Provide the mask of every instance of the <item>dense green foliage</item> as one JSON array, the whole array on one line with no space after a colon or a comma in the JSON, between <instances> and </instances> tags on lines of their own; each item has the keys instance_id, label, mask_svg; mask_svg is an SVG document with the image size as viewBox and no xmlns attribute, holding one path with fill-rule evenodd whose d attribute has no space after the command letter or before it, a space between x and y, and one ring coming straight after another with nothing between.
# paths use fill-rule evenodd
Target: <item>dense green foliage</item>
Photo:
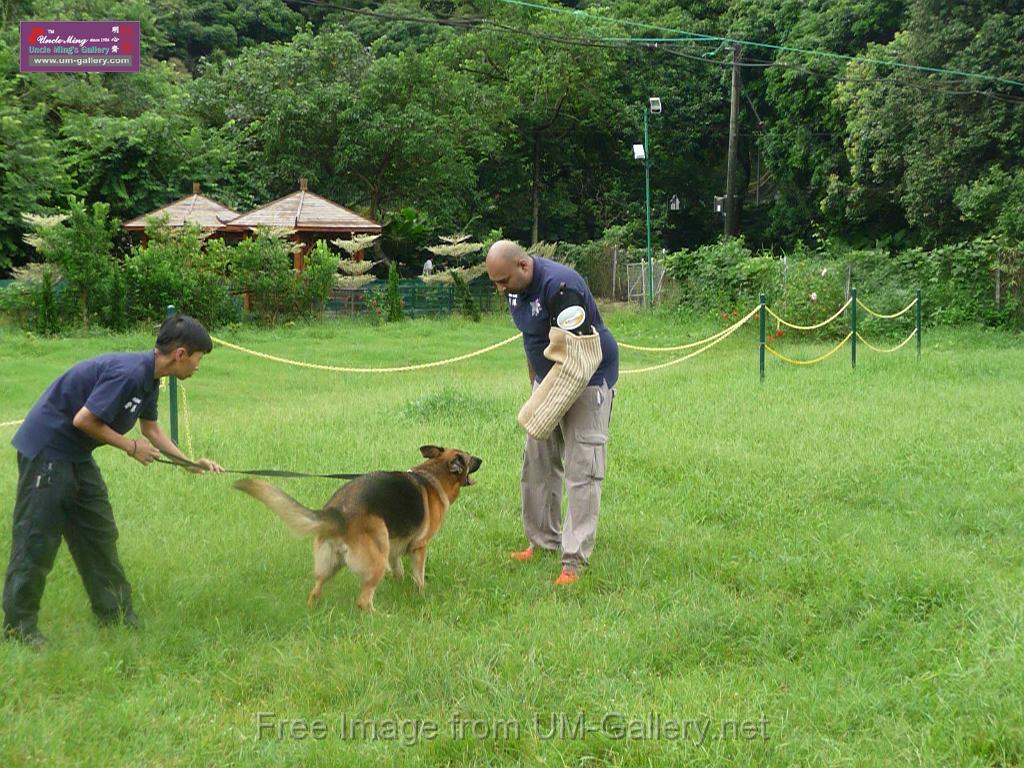
<instances>
[{"instance_id":1,"label":"dense green foliage","mask_svg":"<svg viewBox=\"0 0 1024 768\"><path fill-rule=\"evenodd\" d=\"M16 24L5 24L0 38L0 264L28 261L21 212L43 213L61 208L68 193L108 205L122 220L167 203L196 180L225 204L244 209L293 190L300 174L325 196L387 222L405 208L423 214L438 232L456 230L473 221L479 234L496 227L521 240L597 240L607 228L643 219L643 174L628 148L640 139L647 95L660 95L665 111L650 118L655 240L671 250L708 243L722 227L710 200L723 192L731 54L715 41L691 40L657 47L608 41L679 30L858 57L855 62L744 44L740 167L744 235L757 246L777 249L811 237L840 238L857 247L936 246L981 234L1021 230L1008 225L1024 152L1023 89L1004 83L882 65L886 61L1018 79L1024 68L1024 4L983 0L952 4L928 0L847 0L815 5L787 0L665 4L639 0L576 5L587 16L532 10L504 2L443 3L397 0L383 9L280 2L223 0L16 0L5 7L4 18L140 18L144 65L138 75L18 73ZM1008 192L978 206L976 197L997 188ZM460 29L431 22L449 18L471 21ZM681 210L669 212L663 203L675 193ZM651 29L597 18L644 21Z\"/></svg>"},{"instance_id":2,"label":"dense green foliage","mask_svg":"<svg viewBox=\"0 0 1024 768\"><path fill-rule=\"evenodd\" d=\"M108 220L104 204L95 204L89 212L79 201L71 200L71 216L34 220L32 242L48 263L37 269L20 269L15 285L0 291L0 310L27 329L50 334L95 322L112 329L159 322L171 304L212 328L242 319L242 296L247 297L252 320L262 324L321 316L338 269L338 258L322 240L304 256L305 270L293 269L293 252L297 246L272 230L260 229L251 237L231 246L219 239L206 240L197 226L171 230L160 219L149 222L146 242L132 248L121 260L111 255L110 237L117 228L118 220Z\"/></svg>"},{"instance_id":3,"label":"dense green foliage","mask_svg":"<svg viewBox=\"0 0 1024 768\"><path fill-rule=\"evenodd\" d=\"M975 286L991 306L953 313L991 321L1010 312L1024 240L1024 88L1010 84L1024 69L1024 3L977 0L953 4L929 0L840 0L823 4L785 0L666 4L643 0L575 4L576 14L555 3L546 11L499 0L436 3L431 0L394 0L385 6L234 0L11 0L2 10L4 22L30 18L138 18L142 24L143 64L140 74L25 74L18 72L16 24L4 23L0 40L0 269L40 258L22 239L29 229L22 215L66 212L69 193L123 220L166 204L199 180L206 194L242 211L294 190L298 176L307 176L313 191L387 224L376 253L415 267L431 234L466 230L480 238L493 229L527 242L542 240L581 244L572 255L607 277L611 242L629 259L644 245L644 176L629 147L642 139L647 96L659 95L664 112L649 117L654 249L691 251L713 243L723 227L710 202L724 191L732 50L716 39L679 38L679 30L743 40L739 181L742 235L753 250L778 257L812 242L831 253L878 248L900 264L919 249L924 262L968 258L928 276L978 273L978 252L990 248L990 286ZM71 290L87 323L100 292L137 291L97 275ZM675 41L654 45L637 39L657 35ZM839 56L811 56L798 49L823 51ZM740 267L752 281L757 263ZM666 210L674 194L680 209Z\"/></svg>"},{"instance_id":4,"label":"dense green foliage","mask_svg":"<svg viewBox=\"0 0 1024 768\"><path fill-rule=\"evenodd\" d=\"M768 303L793 324L810 325L824 321L843 305L852 288L857 288L861 300L885 314L905 307L922 290L923 321L930 326L972 323L1024 330L1024 278L1019 251L1006 253L992 237L930 249L914 248L893 253L882 249L812 249L799 246L780 255L750 249L741 238L670 254L666 260L667 270L678 283L682 305L698 312L748 311L764 292ZM1016 257L1011 266L1004 262L1006 257Z\"/></svg>"},{"instance_id":5,"label":"dense green foliage","mask_svg":"<svg viewBox=\"0 0 1024 768\"><path fill-rule=\"evenodd\" d=\"M148 243L135 249L124 260L126 283L126 314L130 321L152 321L163 316L168 305L174 305L178 309L197 318L210 328L239 318L239 304L232 299L225 276L232 253L219 239L204 246L199 229L188 227L173 233L163 226L155 225L148 229Z\"/></svg>"}]
</instances>

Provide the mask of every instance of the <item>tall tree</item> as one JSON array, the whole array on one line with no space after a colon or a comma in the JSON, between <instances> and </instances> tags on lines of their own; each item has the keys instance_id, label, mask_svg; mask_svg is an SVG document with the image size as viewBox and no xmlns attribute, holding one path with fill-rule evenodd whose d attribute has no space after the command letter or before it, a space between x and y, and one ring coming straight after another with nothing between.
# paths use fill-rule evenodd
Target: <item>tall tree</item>
<instances>
[{"instance_id":1,"label":"tall tree","mask_svg":"<svg viewBox=\"0 0 1024 768\"><path fill-rule=\"evenodd\" d=\"M837 203L846 216L864 223L875 217L903 216L921 243L935 244L963 235L965 226L953 198L955 187L985 175L991 167L1020 168L1024 140L1024 89L994 82L933 73L888 70L867 62L847 67L851 80L840 87L841 102L847 127L846 146L851 175L836 186ZM886 58L928 67L975 72L1018 81L1024 69L1024 4L976 0L952 5L934 0L913 0L907 27L892 43L870 49L874 58Z\"/></svg>"}]
</instances>

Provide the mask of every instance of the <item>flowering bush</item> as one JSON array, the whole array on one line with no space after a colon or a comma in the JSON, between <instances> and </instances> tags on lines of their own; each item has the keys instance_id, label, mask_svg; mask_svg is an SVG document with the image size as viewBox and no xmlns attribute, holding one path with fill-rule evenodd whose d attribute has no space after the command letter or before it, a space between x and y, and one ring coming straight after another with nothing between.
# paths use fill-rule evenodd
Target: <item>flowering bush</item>
<instances>
[{"instance_id":1,"label":"flowering bush","mask_svg":"<svg viewBox=\"0 0 1024 768\"><path fill-rule=\"evenodd\" d=\"M846 301L845 284L841 276L845 277L845 270L828 265L810 257L806 252L797 252L787 257L782 283L782 289L775 300L770 300L771 308L787 321L796 325L809 326L823 322L833 315ZM848 314L843 316L819 331L821 335L842 338L849 330Z\"/></svg>"}]
</instances>

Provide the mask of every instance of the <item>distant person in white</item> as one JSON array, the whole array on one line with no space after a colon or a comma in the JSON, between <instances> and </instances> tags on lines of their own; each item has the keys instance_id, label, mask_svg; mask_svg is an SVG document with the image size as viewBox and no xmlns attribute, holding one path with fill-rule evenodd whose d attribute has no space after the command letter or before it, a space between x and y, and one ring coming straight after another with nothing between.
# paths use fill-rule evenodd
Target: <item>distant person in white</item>
<instances>
[{"instance_id":1,"label":"distant person in white","mask_svg":"<svg viewBox=\"0 0 1024 768\"><path fill-rule=\"evenodd\" d=\"M433 274L434 270L434 266L431 259L428 258L423 265L421 276L428 276Z\"/></svg>"}]
</instances>

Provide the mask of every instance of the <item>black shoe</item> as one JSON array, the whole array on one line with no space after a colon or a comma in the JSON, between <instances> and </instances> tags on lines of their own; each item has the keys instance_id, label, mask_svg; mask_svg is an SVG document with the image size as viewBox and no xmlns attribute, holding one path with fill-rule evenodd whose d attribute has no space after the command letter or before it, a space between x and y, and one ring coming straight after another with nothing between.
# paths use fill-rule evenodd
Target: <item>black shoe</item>
<instances>
[{"instance_id":1,"label":"black shoe","mask_svg":"<svg viewBox=\"0 0 1024 768\"><path fill-rule=\"evenodd\" d=\"M144 624L135 612L130 610L123 615L123 623L125 627L134 630L140 630L144 628Z\"/></svg>"},{"instance_id":2,"label":"black shoe","mask_svg":"<svg viewBox=\"0 0 1024 768\"><path fill-rule=\"evenodd\" d=\"M7 627L4 631L5 638L22 644L34 650L43 650L47 645L47 639L37 628Z\"/></svg>"}]
</instances>

